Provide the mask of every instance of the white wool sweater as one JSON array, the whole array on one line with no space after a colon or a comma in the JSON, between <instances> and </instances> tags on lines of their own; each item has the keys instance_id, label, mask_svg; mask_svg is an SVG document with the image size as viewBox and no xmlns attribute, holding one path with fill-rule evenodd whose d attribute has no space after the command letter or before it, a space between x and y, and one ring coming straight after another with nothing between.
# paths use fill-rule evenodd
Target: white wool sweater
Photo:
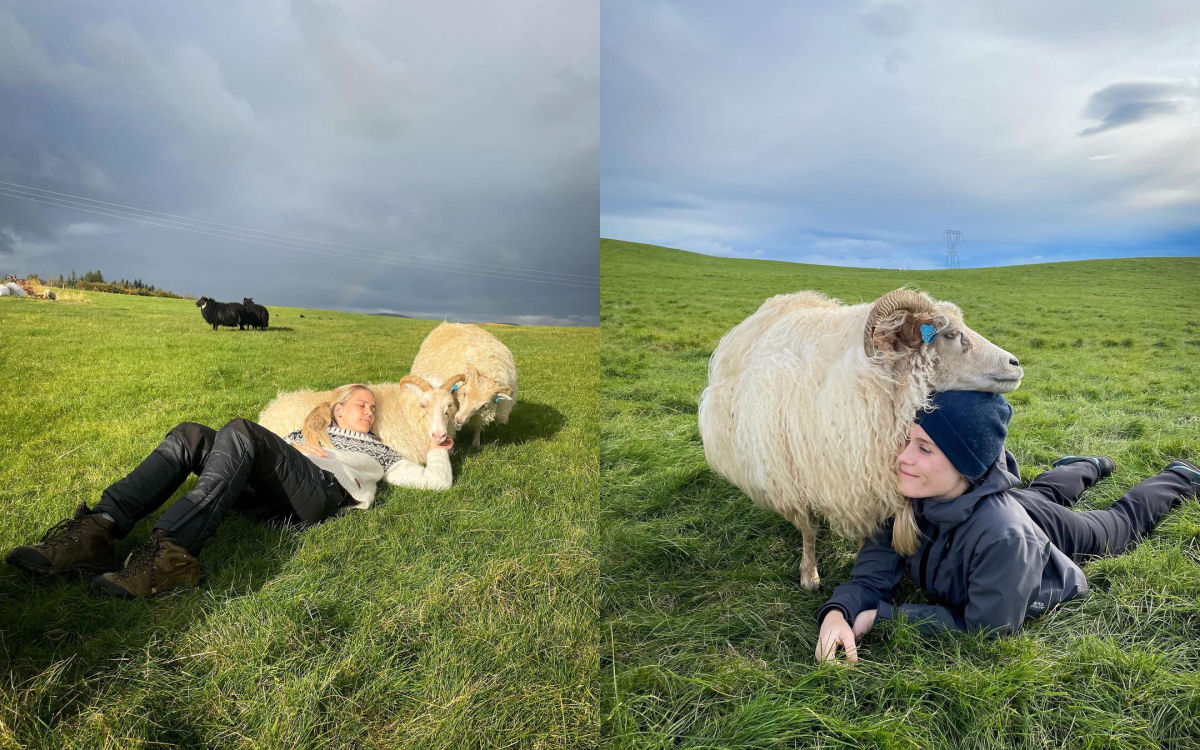
<instances>
[{"instance_id":1,"label":"white wool sweater","mask_svg":"<svg viewBox=\"0 0 1200 750\"><path fill-rule=\"evenodd\" d=\"M328 456L322 457L304 454L317 466L333 474L354 500L353 507L360 509L370 508L374 500L378 482L382 479L392 485L422 489L443 490L451 487L453 478L447 450L435 449L428 450L425 466L406 460L371 433L365 433L329 426L328 432L333 448L324 447ZM287 441L294 445L303 443L302 433L298 429L287 436Z\"/></svg>"}]
</instances>

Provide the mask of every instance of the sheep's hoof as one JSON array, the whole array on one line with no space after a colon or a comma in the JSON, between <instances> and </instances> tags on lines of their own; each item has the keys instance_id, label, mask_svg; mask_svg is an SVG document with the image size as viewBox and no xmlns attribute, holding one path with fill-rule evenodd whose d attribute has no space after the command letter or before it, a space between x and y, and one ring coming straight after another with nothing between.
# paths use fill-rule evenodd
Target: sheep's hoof
<instances>
[{"instance_id":1,"label":"sheep's hoof","mask_svg":"<svg viewBox=\"0 0 1200 750\"><path fill-rule=\"evenodd\" d=\"M816 591L820 586L820 577L815 573L811 576L801 575L801 587L810 592Z\"/></svg>"}]
</instances>

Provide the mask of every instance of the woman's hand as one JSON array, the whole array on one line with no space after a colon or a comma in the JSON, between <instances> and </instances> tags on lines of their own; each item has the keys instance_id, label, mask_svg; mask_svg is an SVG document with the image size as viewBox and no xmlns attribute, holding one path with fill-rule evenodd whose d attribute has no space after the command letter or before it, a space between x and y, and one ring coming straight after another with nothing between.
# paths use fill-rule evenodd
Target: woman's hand
<instances>
[{"instance_id":1,"label":"woman's hand","mask_svg":"<svg viewBox=\"0 0 1200 750\"><path fill-rule=\"evenodd\" d=\"M293 446L303 454L319 457L327 457L328 453L324 447L320 445L314 445L305 443L301 443Z\"/></svg>"},{"instance_id":2,"label":"woman's hand","mask_svg":"<svg viewBox=\"0 0 1200 750\"><path fill-rule=\"evenodd\" d=\"M840 610L832 609L824 618L821 623L815 655L818 662L835 661L838 647L844 647L847 662L857 662L856 636L857 629L851 628ZM863 619L861 614L856 619L856 625ZM875 610L870 610L872 624Z\"/></svg>"}]
</instances>

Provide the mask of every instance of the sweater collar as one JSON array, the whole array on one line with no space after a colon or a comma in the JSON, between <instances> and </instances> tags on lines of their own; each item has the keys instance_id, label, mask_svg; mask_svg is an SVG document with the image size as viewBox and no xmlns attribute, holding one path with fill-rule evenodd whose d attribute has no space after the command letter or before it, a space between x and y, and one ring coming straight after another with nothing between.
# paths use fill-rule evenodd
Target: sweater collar
<instances>
[{"instance_id":1,"label":"sweater collar","mask_svg":"<svg viewBox=\"0 0 1200 750\"><path fill-rule=\"evenodd\" d=\"M337 427L333 425L329 425L328 431L330 435L339 436L353 439L364 440L372 442L381 442L379 438L374 434L369 432L361 432Z\"/></svg>"},{"instance_id":2,"label":"sweater collar","mask_svg":"<svg viewBox=\"0 0 1200 750\"><path fill-rule=\"evenodd\" d=\"M975 485L964 494L949 500L937 500L929 498L912 500L915 512L943 530L957 526L967 519L980 501L986 497L1020 486L1019 471L1015 458L1008 451L1004 451Z\"/></svg>"}]
</instances>

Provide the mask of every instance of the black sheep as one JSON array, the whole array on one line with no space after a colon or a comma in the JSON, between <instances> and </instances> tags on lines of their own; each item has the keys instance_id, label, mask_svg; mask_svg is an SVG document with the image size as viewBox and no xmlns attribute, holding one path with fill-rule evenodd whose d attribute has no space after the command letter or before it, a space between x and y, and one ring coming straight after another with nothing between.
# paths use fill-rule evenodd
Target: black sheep
<instances>
[{"instance_id":1,"label":"black sheep","mask_svg":"<svg viewBox=\"0 0 1200 750\"><path fill-rule=\"evenodd\" d=\"M244 322L253 328L266 329L269 324L269 311L265 307L253 302L252 298L246 297L243 301L243 305L245 309L243 318Z\"/></svg>"},{"instance_id":2,"label":"black sheep","mask_svg":"<svg viewBox=\"0 0 1200 750\"><path fill-rule=\"evenodd\" d=\"M239 303L226 303L218 302L203 295L195 303L201 310L203 318L212 325L215 332L219 325L236 326L243 331L243 324L244 306Z\"/></svg>"}]
</instances>

